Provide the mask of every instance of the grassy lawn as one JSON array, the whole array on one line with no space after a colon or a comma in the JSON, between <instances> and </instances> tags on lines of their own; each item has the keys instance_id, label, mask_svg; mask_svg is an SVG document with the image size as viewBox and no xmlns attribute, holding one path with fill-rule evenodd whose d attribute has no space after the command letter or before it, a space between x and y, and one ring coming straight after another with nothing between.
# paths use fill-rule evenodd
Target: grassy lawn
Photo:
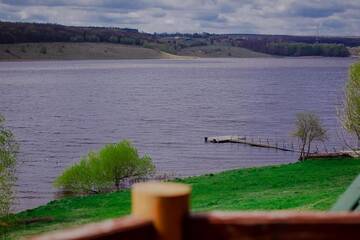
<instances>
[{"instance_id":1,"label":"grassy lawn","mask_svg":"<svg viewBox=\"0 0 360 240\"><path fill-rule=\"evenodd\" d=\"M245 169L235 170L178 180L180 182L192 185L193 190L191 202L193 211L226 210L268 210L291 209L300 211L307 210L328 210L337 199L360 172L360 161L356 159L331 159L327 160L312 160L299 163L275 166ZM18 238L22 236L60 228L67 226L117 217L130 213L130 191L122 191L108 194L68 198L51 202L46 205L11 216L7 219L0 220L0 233L7 238ZM30 222L35 219L43 221Z\"/></svg>"}]
</instances>

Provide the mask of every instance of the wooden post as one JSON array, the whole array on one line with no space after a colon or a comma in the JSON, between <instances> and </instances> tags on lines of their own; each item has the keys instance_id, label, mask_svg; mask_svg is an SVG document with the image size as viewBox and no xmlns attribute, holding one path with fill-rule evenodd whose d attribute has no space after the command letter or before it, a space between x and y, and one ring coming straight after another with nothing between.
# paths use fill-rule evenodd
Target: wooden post
<instances>
[{"instance_id":1,"label":"wooden post","mask_svg":"<svg viewBox=\"0 0 360 240\"><path fill-rule=\"evenodd\" d=\"M132 215L152 221L156 230L160 240L181 240L183 237L183 224L184 218L189 214L189 200L191 189L188 185L173 183L147 182L149 183L143 183L135 184L132 188Z\"/></svg>"}]
</instances>

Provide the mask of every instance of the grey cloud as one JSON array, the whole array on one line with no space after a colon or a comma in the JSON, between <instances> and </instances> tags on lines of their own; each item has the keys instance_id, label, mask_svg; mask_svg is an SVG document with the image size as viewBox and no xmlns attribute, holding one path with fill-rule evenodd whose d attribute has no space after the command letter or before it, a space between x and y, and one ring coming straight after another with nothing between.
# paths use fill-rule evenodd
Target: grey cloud
<instances>
[{"instance_id":1,"label":"grey cloud","mask_svg":"<svg viewBox=\"0 0 360 240\"><path fill-rule=\"evenodd\" d=\"M219 19L219 14L214 12L202 12L195 14L196 15L192 18L195 20L208 21L215 21Z\"/></svg>"},{"instance_id":2,"label":"grey cloud","mask_svg":"<svg viewBox=\"0 0 360 240\"><path fill-rule=\"evenodd\" d=\"M330 19L323 22L325 23L322 23L322 27L334 30L346 27L346 24L342 21L338 19Z\"/></svg>"},{"instance_id":3,"label":"grey cloud","mask_svg":"<svg viewBox=\"0 0 360 240\"><path fill-rule=\"evenodd\" d=\"M335 5L325 6L319 6L305 5L301 5L295 6L293 11L290 11L294 16L299 17L321 18L326 17L333 16L334 14L341 13L345 11L345 7L337 4L333 4Z\"/></svg>"},{"instance_id":4,"label":"grey cloud","mask_svg":"<svg viewBox=\"0 0 360 240\"><path fill-rule=\"evenodd\" d=\"M322 29L322 33L328 35L336 35L340 34L355 35L360 33L359 15L360 7L360 0L225 0L76 0L0 0L0 20L7 21L26 21L55 22L59 24L134 27L144 31L153 32L201 32L205 31L209 32L260 33L289 34L314 34L314 29L320 25Z\"/></svg>"}]
</instances>

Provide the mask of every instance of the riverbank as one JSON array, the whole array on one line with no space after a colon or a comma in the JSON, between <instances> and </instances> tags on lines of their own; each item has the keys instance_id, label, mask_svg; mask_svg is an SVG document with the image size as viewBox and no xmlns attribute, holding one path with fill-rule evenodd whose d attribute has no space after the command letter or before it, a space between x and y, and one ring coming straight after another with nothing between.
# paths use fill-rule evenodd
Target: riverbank
<instances>
[{"instance_id":1,"label":"riverbank","mask_svg":"<svg viewBox=\"0 0 360 240\"><path fill-rule=\"evenodd\" d=\"M161 51L155 48L148 48L140 46L129 45L109 43L85 42L41 42L38 43L0 44L0 61L27 61L50 60L106 60L129 59L183 59L206 58L258 58L281 57L253 51L246 48L216 45L189 47L176 51L176 54L171 54L167 52ZM352 57L359 57L359 48L349 48Z\"/></svg>"},{"instance_id":2,"label":"riverbank","mask_svg":"<svg viewBox=\"0 0 360 240\"><path fill-rule=\"evenodd\" d=\"M117 59L189 59L192 57L186 57L174 55L157 50L135 46L107 43L83 43L58 42L54 43L32 43L10 44L0 44L0 61L48 60L77 60L102 59L106 60Z\"/></svg>"},{"instance_id":3,"label":"riverbank","mask_svg":"<svg viewBox=\"0 0 360 240\"><path fill-rule=\"evenodd\" d=\"M336 201L339 196L360 172L360 163L359 159L341 158L337 159L311 160L299 163L265 167L234 170L216 174L212 174L176 180L191 185L193 189L191 203L193 211L230 210L272 210L291 209L300 211L307 210L328 210ZM126 190L120 192L82 197L76 197L53 201L43 206L16 214L5 220L1 220L0 229L2 234L6 234L9 239L19 238L21 236L43 232L84 223L122 216L130 213L130 192Z\"/></svg>"}]
</instances>

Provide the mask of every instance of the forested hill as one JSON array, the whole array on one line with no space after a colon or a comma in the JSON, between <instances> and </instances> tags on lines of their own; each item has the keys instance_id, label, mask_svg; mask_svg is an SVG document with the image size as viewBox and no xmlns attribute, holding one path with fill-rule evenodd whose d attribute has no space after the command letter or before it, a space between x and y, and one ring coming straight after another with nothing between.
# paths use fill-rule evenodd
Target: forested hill
<instances>
[{"instance_id":1,"label":"forested hill","mask_svg":"<svg viewBox=\"0 0 360 240\"><path fill-rule=\"evenodd\" d=\"M122 28L89 27L83 27L67 26L55 24L24 23L23 23L0 22L0 44L35 42L109 42L139 45L143 44L144 41L152 41L153 36L151 34L141 33L136 29Z\"/></svg>"},{"instance_id":2,"label":"forested hill","mask_svg":"<svg viewBox=\"0 0 360 240\"><path fill-rule=\"evenodd\" d=\"M164 51L173 54L180 54L188 52L186 49L191 48L191 52L199 52L203 56L209 55L213 56L214 50L230 49L243 48L258 52L274 55L287 56L336 56L345 57L350 55L348 48L351 48L360 46L360 37L332 37L300 36L276 35L248 34L212 34L206 33L184 34L177 33L175 34L153 34L140 32L136 29L108 27L86 27L66 26L55 24L23 23L5 22L0 22L0 44L52 42L101 42L130 45L134 45ZM234 56L236 55L228 53L225 55ZM224 54L215 54L219 56L224 56Z\"/></svg>"}]
</instances>

